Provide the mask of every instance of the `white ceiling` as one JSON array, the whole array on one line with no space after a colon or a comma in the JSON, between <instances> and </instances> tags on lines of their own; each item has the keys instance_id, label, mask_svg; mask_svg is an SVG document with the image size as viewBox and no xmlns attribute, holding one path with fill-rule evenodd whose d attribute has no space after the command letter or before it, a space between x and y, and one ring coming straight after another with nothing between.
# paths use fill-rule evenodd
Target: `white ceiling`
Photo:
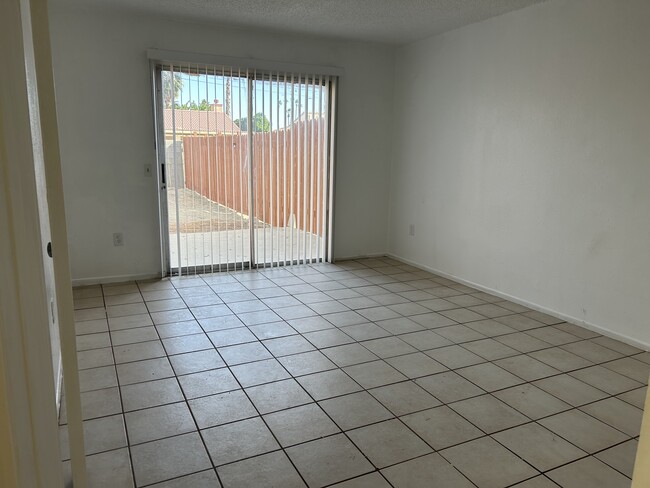
<instances>
[{"instance_id":1,"label":"white ceiling","mask_svg":"<svg viewBox=\"0 0 650 488\"><path fill-rule=\"evenodd\" d=\"M94 6L102 8L128 10L187 20L270 30L354 40L371 41L393 44L403 44L418 40L537 3L544 0L181 0L53 0L55 4L87 8Z\"/></svg>"}]
</instances>

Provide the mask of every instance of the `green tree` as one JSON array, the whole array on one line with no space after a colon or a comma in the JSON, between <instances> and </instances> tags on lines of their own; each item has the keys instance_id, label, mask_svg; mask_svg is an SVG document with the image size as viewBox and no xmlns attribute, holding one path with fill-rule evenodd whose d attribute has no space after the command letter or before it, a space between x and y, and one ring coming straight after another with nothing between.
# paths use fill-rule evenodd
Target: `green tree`
<instances>
[{"instance_id":1,"label":"green tree","mask_svg":"<svg viewBox=\"0 0 650 488\"><path fill-rule=\"evenodd\" d=\"M163 102L165 108L171 108L174 100L177 99L183 87L183 79L178 74L167 71L162 71L162 80Z\"/></svg>"},{"instance_id":2,"label":"green tree","mask_svg":"<svg viewBox=\"0 0 650 488\"><path fill-rule=\"evenodd\" d=\"M198 104L194 101L189 101L182 104L176 103L175 106L176 109L193 110L198 110L205 111L210 110L210 105L208 101L204 99Z\"/></svg>"},{"instance_id":3,"label":"green tree","mask_svg":"<svg viewBox=\"0 0 650 488\"><path fill-rule=\"evenodd\" d=\"M271 125L268 119L261 113L256 113L253 118L253 132L270 132L271 128ZM243 117L234 121L237 126L243 131L248 131L248 122L247 117Z\"/></svg>"}]
</instances>

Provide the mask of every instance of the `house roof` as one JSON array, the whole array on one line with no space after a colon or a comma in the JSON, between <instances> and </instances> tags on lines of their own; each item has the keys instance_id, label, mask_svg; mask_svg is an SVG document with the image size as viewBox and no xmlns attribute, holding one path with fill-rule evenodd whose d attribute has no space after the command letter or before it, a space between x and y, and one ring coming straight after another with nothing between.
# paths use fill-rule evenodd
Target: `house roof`
<instances>
[{"instance_id":1,"label":"house roof","mask_svg":"<svg viewBox=\"0 0 650 488\"><path fill-rule=\"evenodd\" d=\"M175 123L175 129L177 133L239 133L240 129L229 116L224 112L200 110L173 109L164 109L164 124L165 132L171 132Z\"/></svg>"}]
</instances>

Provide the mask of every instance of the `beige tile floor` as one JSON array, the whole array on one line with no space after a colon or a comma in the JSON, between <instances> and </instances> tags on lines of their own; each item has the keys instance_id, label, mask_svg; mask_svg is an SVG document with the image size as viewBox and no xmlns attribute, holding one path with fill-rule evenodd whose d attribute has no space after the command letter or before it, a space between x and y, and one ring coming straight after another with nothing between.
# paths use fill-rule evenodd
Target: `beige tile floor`
<instances>
[{"instance_id":1,"label":"beige tile floor","mask_svg":"<svg viewBox=\"0 0 650 488\"><path fill-rule=\"evenodd\" d=\"M366 487L523 488L629 488L650 367L650 353L387 258L178 278L74 289L80 372L88 465L93 487L319 487L362 488ZM69 469L65 409L60 417L64 464Z\"/></svg>"}]
</instances>

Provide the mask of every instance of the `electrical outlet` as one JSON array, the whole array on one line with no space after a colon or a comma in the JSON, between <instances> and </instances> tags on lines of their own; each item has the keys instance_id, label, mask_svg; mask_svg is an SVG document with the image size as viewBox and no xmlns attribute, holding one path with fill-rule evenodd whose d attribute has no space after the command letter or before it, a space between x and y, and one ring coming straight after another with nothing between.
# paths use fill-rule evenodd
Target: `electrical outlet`
<instances>
[{"instance_id":1,"label":"electrical outlet","mask_svg":"<svg viewBox=\"0 0 650 488\"><path fill-rule=\"evenodd\" d=\"M152 176L152 165L150 164L145 164L144 167L144 174L147 178L148 177Z\"/></svg>"},{"instance_id":2,"label":"electrical outlet","mask_svg":"<svg viewBox=\"0 0 650 488\"><path fill-rule=\"evenodd\" d=\"M114 246L122 246L124 245L123 234L121 233L114 233L113 236L113 242Z\"/></svg>"},{"instance_id":3,"label":"electrical outlet","mask_svg":"<svg viewBox=\"0 0 650 488\"><path fill-rule=\"evenodd\" d=\"M409 236L415 236L415 224L410 224L409 227Z\"/></svg>"}]
</instances>

